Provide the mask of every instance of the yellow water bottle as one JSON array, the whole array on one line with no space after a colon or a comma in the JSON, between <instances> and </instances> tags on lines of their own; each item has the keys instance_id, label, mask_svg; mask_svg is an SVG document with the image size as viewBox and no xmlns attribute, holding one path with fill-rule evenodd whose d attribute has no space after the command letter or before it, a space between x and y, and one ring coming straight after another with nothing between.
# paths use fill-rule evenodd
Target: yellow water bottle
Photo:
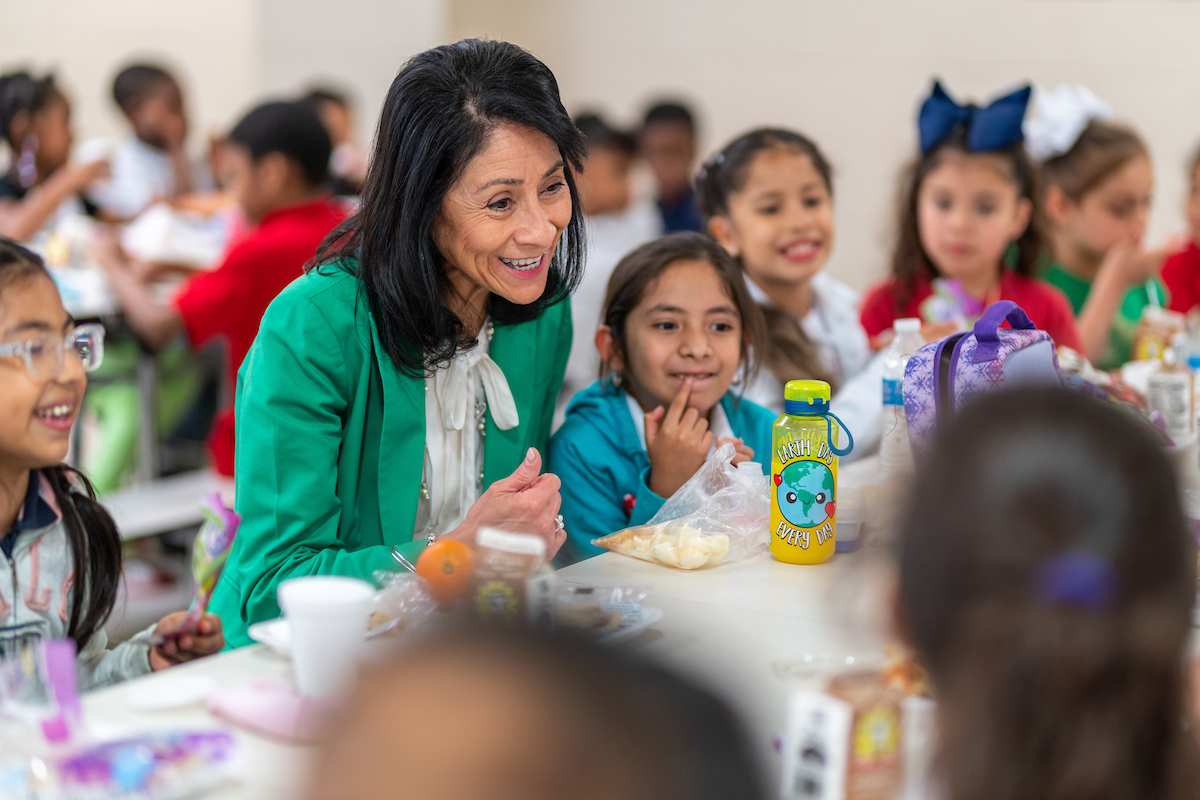
<instances>
[{"instance_id":1,"label":"yellow water bottle","mask_svg":"<svg viewBox=\"0 0 1200 800\"><path fill-rule=\"evenodd\" d=\"M818 564L827 561L835 553L838 458L853 450L853 435L829 409L831 391L828 382L814 380L789 381L785 387L784 414L774 422L772 441L771 532L769 549L777 561L796 564ZM838 427L846 431L848 446L844 449L838 448Z\"/></svg>"}]
</instances>

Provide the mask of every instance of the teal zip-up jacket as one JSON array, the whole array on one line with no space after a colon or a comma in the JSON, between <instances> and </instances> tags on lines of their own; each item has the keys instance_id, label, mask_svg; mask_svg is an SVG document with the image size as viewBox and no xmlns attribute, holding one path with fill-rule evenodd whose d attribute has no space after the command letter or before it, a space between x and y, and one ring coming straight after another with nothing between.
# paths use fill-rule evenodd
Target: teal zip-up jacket
<instances>
[{"instance_id":1,"label":"teal zip-up jacket","mask_svg":"<svg viewBox=\"0 0 1200 800\"><path fill-rule=\"evenodd\" d=\"M580 391L568 406L564 423L550 439L548 471L561 478L562 514L569 534L557 560L565 565L606 552L591 541L630 526L645 524L666 501L649 489L650 459L640 440L624 391L605 378ZM755 451L755 458L769 469L774 412L729 392L720 401L734 435Z\"/></svg>"}]
</instances>

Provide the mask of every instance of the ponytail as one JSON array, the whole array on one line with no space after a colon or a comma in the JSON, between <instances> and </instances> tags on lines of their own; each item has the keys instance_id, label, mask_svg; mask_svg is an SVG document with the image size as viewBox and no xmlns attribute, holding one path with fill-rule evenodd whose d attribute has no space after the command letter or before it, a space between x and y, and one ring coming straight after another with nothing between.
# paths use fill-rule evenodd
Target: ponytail
<instances>
[{"instance_id":1,"label":"ponytail","mask_svg":"<svg viewBox=\"0 0 1200 800\"><path fill-rule=\"evenodd\" d=\"M97 500L93 486L83 474L65 464L42 470L50 485L60 511L73 565L73 580L67 633L80 651L102 627L115 605L122 567L122 543L115 521Z\"/></svg>"}]
</instances>

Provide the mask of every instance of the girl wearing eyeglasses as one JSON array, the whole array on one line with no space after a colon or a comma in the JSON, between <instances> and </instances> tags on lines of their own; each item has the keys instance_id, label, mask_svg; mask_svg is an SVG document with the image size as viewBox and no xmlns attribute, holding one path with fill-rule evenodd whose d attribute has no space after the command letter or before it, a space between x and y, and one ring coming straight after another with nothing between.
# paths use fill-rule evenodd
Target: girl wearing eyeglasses
<instances>
[{"instance_id":1,"label":"girl wearing eyeglasses","mask_svg":"<svg viewBox=\"0 0 1200 800\"><path fill-rule=\"evenodd\" d=\"M81 687L95 688L219 651L225 643L219 618L209 614L201 621L197 635L175 635L185 612L179 611L162 618L144 639L162 642L157 645L126 643L109 650L102 627L114 604L121 572L121 540L113 520L95 498L90 484L81 474L62 463L87 384L86 372L98 366L103 356L103 328L98 325L77 326L65 310L53 281L38 256L6 239L0 238L0 541L0 550L9 568L0 568L0 658L12 657L35 646L44 638L71 638L77 646Z\"/></svg>"}]
</instances>

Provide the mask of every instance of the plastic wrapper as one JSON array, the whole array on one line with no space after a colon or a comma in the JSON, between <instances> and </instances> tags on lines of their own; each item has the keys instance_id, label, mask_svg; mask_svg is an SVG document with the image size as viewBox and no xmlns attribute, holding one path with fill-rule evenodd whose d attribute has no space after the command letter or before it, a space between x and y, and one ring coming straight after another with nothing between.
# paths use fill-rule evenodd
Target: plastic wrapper
<instances>
[{"instance_id":1,"label":"plastic wrapper","mask_svg":"<svg viewBox=\"0 0 1200 800\"><path fill-rule=\"evenodd\" d=\"M595 545L609 550L678 569L690 570L711 567L743 558L767 546L770 505L768 483L765 476L736 468L730 463L735 453L734 446L727 443L716 449L692 478L679 489L645 525L632 527L593 541Z\"/></svg>"},{"instance_id":2,"label":"plastic wrapper","mask_svg":"<svg viewBox=\"0 0 1200 800\"><path fill-rule=\"evenodd\" d=\"M564 631L602 639L607 636L640 623L642 612L642 600L647 596L644 590L631 587L600 587L578 584L564 584L558 590L556 627Z\"/></svg>"},{"instance_id":3,"label":"plastic wrapper","mask_svg":"<svg viewBox=\"0 0 1200 800\"><path fill-rule=\"evenodd\" d=\"M439 606L424 581L409 572L394 572L381 570L373 574L381 589L373 596L368 624L368 636L399 634L406 631L419 629L433 619Z\"/></svg>"},{"instance_id":4,"label":"plastic wrapper","mask_svg":"<svg viewBox=\"0 0 1200 800\"><path fill-rule=\"evenodd\" d=\"M240 522L240 515L225 506L219 494L214 493L201 500L201 510L204 521L196 537L193 549L192 569L197 592L177 633L196 633L232 548Z\"/></svg>"},{"instance_id":5,"label":"plastic wrapper","mask_svg":"<svg viewBox=\"0 0 1200 800\"><path fill-rule=\"evenodd\" d=\"M218 785L227 779L236 748L233 737L226 731L162 732L102 743L85 745L39 756L7 754L0 758L0 796L25 800L106 800L111 797L132 800L172 800L194 796Z\"/></svg>"}]
</instances>

